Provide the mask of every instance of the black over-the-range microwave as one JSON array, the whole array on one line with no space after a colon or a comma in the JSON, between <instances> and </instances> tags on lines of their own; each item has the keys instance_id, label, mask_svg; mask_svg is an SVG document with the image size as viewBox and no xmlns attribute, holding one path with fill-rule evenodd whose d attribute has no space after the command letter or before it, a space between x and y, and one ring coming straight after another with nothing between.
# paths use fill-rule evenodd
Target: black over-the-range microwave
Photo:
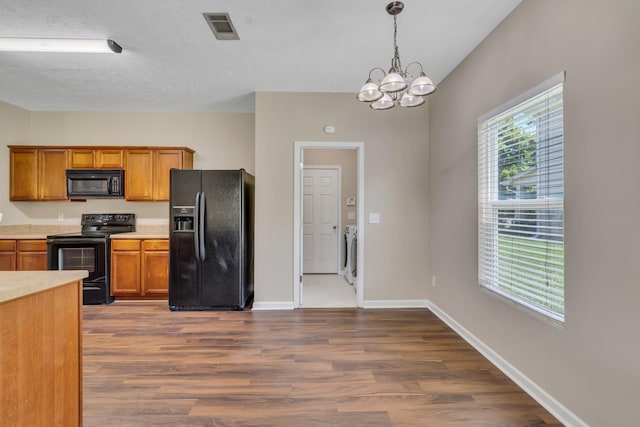
<instances>
[{"instance_id":1,"label":"black over-the-range microwave","mask_svg":"<svg viewBox=\"0 0 640 427\"><path fill-rule=\"evenodd\" d=\"M67 196L71 199L102 198L124 198L124 170L91 170L69 169L66 170L67 186Z\"/></svg>"}]
</instances>

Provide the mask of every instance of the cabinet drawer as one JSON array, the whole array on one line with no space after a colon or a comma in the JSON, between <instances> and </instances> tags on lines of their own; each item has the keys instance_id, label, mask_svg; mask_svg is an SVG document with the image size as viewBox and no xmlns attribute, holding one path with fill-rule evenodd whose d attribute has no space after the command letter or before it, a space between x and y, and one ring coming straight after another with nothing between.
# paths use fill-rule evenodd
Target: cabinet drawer
<instances>
[{"instance_id":1,"label":"cabinet drawer","mask_svg":"<svg viewBox=\"0 0 640 427\"><path fill-rule=\"evenodd\" d=\"M17 240L17 250L20 252L25 252L32 251L42 252L42 251L46 252L47 250L46 240Z\"/></svg>"},{"instance_id":2,"label":"cabinet drawer","mask_svg":"<svg viewBox=\"0 0 640 427\"><path fill-rule=\"evenodd\" d=\"M168 240L144 240L143 243L143 249L147 251L152 250L158 250L167 251L169 248L169 244Z\"/></svg>"},{"instance_id":3,"label":"cabinet drawer","mask_svg":"<svg viewBox=\"0 0 640 427\"><path fill-rule=\"evenodd\" d=\"M119 250L140 251L140 240L126 239L111 239L111 246L113 250Z\"/></svg>"},{"instance_id":4,"label":"cabinet drawer","mask_svg":"<svg viewBox=\"0 0 640 427\"><path fill-rule=\"evenodd\" d=\"M15 251L16 249L16 241L14 240L0 240L0 251Z\"/></svg>"}]
</instances>

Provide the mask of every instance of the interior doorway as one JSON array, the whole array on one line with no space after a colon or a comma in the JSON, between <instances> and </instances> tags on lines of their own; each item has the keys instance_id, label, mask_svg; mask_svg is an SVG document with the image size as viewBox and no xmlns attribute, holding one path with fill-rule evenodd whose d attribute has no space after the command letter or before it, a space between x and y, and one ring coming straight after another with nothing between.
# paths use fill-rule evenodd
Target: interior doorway
<instances>
[{"instance_id":1,"label":"interior doorway","mask_svg":"<svg viewBox=\"0 0 640 427\"><path fill-rule=\"evenodd\" d=\"M293 286L295 307L339 307L363 305L364 278L363 269L364 235L364 144L359 142L295 142L294 164L294 281ZM334 236L338 236L337 257L339 263L338 274L305 274L305 262L308 258L311 239L306 229L311 205L308 198L305 202L305 174L305 170L334 168L339 165L341 169L342 182L338 192L338 217ZM345 225L350 225L351 234L357 232L357 244L352 255L353 273L357 270L359 274L350 276L348 281L344 276L346 256ZM355 167L347 167L334 159L349 158L354 158ZM326 239L327 244L333 244L334 240ZM325 203L324 208L331 207L330 203ZM311 183L307 177L307 187ZM330 232L334 232L332 223ZM349 178L349 172L354 175ZM350 180L352 187L348 187Z\"/></svg>"},{"instance_id":2,"label":"interior doorway","mask_svg":"<svg viewBox=\"0 0 640 427\"><path fill-rule=\"evenodd\" d=\"M302 240L303 262L303 274L340 274L340 207L342 179L341 178L341 165L322 166L318 165L308 165L309 153L305 152L305 165L303 171L302 221L303 225Z\"/></svg>"}]
</instances>

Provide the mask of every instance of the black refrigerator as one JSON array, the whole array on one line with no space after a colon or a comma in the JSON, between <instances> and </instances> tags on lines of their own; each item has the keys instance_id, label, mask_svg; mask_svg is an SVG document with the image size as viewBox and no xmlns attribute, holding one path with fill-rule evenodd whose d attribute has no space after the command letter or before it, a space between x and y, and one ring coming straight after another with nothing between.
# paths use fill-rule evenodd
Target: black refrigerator
<instances>
[{"instance_id":1,"label":"black refrigerator","mask_svg":"<svg viewBox=\"0 0 640 427\"><path fill-rule=\"evenodd\" d=\"M169 306L170 310L242 310L253 300L254 220L254 177L244 170L184 170L172 169L170 173Z\"/></svg>"}]
</instances>

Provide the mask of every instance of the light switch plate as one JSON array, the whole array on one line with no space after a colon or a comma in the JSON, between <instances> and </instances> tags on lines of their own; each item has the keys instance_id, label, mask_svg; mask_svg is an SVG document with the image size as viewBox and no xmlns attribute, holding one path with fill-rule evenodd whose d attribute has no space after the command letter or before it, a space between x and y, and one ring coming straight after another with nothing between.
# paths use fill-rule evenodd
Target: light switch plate
<instances>
[{"instance_id":1,"label":"light switch plate","mask_svg":"<svg viewBox=\"0 0 640 427\"><path fill-rule=\"evenodd\" d=\"M350 220L355 220L356 218L356 213L354 212L348 212L347 215L347 219Z\"/></svg>"},{"instance_id":2,"label":"light switch plate","mask_svg":"<svg viewBox=\"0 0 640 427\"><path fill-rule=\"evenodd\" d=\"M378 213L370 213L369 216L369 223L374 224L380 223L380 214Z\"/></svg>"}]
</instances>

